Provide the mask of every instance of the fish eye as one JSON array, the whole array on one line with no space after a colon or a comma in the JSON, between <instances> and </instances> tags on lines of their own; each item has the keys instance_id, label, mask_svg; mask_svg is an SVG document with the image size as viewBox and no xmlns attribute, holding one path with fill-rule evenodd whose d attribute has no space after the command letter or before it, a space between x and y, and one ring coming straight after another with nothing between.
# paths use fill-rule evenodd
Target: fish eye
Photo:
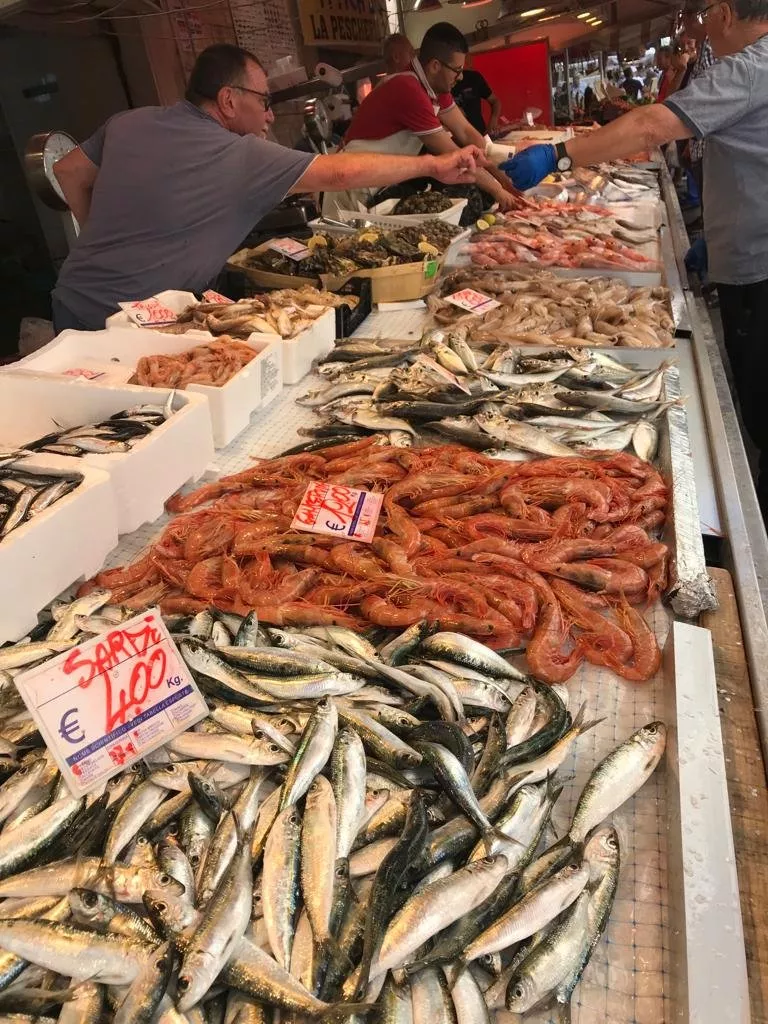
<instances>
[{"instance_id":1,"label":"fish eye","mask_svg":"<svg viewBox=\"0 0 768 1024\"><path fill-rule=\"evenodd\" d=\"M187 976L180 975L177 979L177 987L178 991L182 993L186 993L190 985L190 980Z\"/></svg>"},{"instance_id":2,"label":"fish eye","mask_svg":"<svg viewBox=\"0 0 768 1024\"><path fill-rule=\"evenodd\" d=\"M340 865L336 869L335 873L337 878L342 878L346 876L346 871L344 867Z\"/></svg>"},{"instance_id":3,"label":"fish eye","mask_svg":"<svg viewBox=\"0 0 768 1024\"><path fill-rule=\"evenodd\" d=\"M191 853L188 858L189 862L192 867L197 867L200 861L200 855L196 853Z\"/></svg>"},{"instance_id":4,"label":"fish eye","mask_svg":"<svg viewBox=\"0 0 768 1024\"><path fill-rule=\"evenodd\" d=\"M268 745L268 750L272 752L277 752L280 750L279 746L274 743L272 743Z\"/></svg>"},{"instance_id":5,"label":"fish eye","mask_svg":"<svg viewBox=\"0 0 768 1024\"><path fill-rule=\"evenodd\" d=\"M652 735L658 733L659 729L657 723L652 723L646 727L646 732Z\"/></svg>"},{"instance_id":6,"label":"fish eye","mask_svg":"<svg viewBox=\"0 0 768 1024\"><path fill-rule=\"evenodd\" d=\"M168 904L165 902L160 900L153 901L153 908L161 914L167 913L168 909Z\"/></svg>"},{"instance_id":7,"label":"fish eye","mask_svg":"<svg viewBox=\"0 0 768 1024\"><path fill-rule=\"evenodd\" d=\"M609 835L606 839L606 845L612 849L618 849L618 843L617 838L613 835Z\"/></svg>"},{"instance_id":8,"label":"fish eye","mask_svg":"<svg viewBox=\"0 0 768 1024\"><path fill-rule=\"evenodd\" d=\"M158 883L162 886L170 885L172 881L171 877L165 873L161 873L158 878Z\"/></svg>"},{"instance_id":9,"label":"fish eye","mask_svg":"<svg viewBox=\"0 0 768 1024\"><path fill-rule=\"evenodd\" d=\"M163 771L170 775L174 774L176 770L176 766L172 764L167 764L169 765L164 766Z\"/></svg>"},{"instance_id":10,"label":"fish eye","mask_svg":"<svg viewBox=\"0 0 768 1024\"><path fill-rule=\"evenodd\" d=\"M259 729L254 731L253 733L256 739L263 739L265 734L264 734L263 730Z\"/></svg>"},{"instance_id":11,"label":"fish eye","mask_svg":"<svg viewBox=\"0 0 768 1024\"><path fill-rule=\"evenodd\" d=\"M97 906L98 902L98 895L89 890L82 893L81 898L81 902L86 908L91 909Z\"/></svg>"},{"instance_id":12,"label":"fish eye","mask_svg":"<svg viewBox=\"0 0 768 1024\"><path fill-rule=\"evenodd\" d=\"M515 986L513 992L513 996L518 999L520 999L524 996L525 992L523 985L519 984Z\"/></svg>"},{"instance_id":13,"label":"fish eye","mask_svg":"<svg viewBox=\"0 0 768 1024\"><path fill-rule=\"evenodd\" d=\"M289 822L294 825L295 825L299 823L299 819L298 814L294 813L289 817Z\"/></svg>"}]
</instances>

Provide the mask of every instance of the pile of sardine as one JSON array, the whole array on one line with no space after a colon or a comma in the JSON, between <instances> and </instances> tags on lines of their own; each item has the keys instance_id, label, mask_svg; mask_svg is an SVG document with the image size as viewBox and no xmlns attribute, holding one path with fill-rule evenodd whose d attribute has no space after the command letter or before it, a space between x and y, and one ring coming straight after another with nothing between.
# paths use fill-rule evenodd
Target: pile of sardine
<instances>
[{"instance_id":1,"label":"pile of sardine","mask_svg":"<svg viewBox=\"0 0 768 1024\"><path fill-rule=\"evenodd\" d=\"M128 452L133 445L162 424L173 414L173 404L175 392L171 391L164 405L140 405L121 411L102 421L57 430L24 445L24 451L81 457L87 454L111 454Z\"/></svg>"},{"instance_id":2,"label":"pile of sardine","mask_svg":"<svg viewBox=\"0 0 768 1024\"><path fill-rule=\"evenodd\" d=\"M595 765L561 839L550 843L547 828L563 782L558 771L594 722L567 711L565 690L524 677L502 656L459 634L433 632L423 623L377 645L342 628L266 629L254 618L212 613L165 620L210 705L210 717L85 799L70 796L12 684L11 675L131 616L98 591L52 609L54 617L21 643L0 648L2 782L0 798L0 1011L19 1021L151 1022L262 1021L272 1008L300 1017L340 1020L375 1009L379 1020L400 1024L416 1020L487 1024L496 1008L522 1013L542 1004L567 1006L608 921L619 878L619 840L607 819L646 782L664 754L666 729L659 721L641 728Z\"/></svg>"},{"instance_id":3,"label":"pile of sardine","mask_svg":"<svg viewBox=\"0 0 768 1024\"><path fill-rule=\"evenodd\" d=\"M314 408L324 418L320 426L300 429L299 433L308 437L349 436L371 432L388 432L391 443L407 446L423 431L437 433L482 452L507 453L507 457L566 456L582 451L620 451L631 448L641 459L653 460L658 446L658 417L672 404L665 400L664 374L671 364L665 361L653 370L642 370L598 350L565 349L537 352L500 345L485 353L468 344L464 327L426 332L419 345L352 339L340 344L316 367L324 380L296 402Z\"/></svg>"},{"instance_id":4,"label":"pile of sardine","mask_svg":"<svg viewBox=\"0 0 768 1024\"><path fill-rule=\"evenodd\" d=\"M24 452L16 450L0 453L0 541L25 523L53 505L76 488L83 480L80 474L36 467L24 459Z\"/></svg>"}]
</instances>

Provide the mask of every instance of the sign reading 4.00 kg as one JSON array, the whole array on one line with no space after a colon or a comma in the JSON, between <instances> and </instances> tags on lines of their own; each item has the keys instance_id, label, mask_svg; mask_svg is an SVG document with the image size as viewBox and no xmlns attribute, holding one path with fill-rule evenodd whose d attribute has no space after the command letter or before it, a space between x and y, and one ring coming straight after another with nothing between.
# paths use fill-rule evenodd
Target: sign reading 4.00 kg
<instances>
[{"instance_id":1,"label":"sign reading 4.00 kg","mask_svg":"<svg viewBox=\"0 0 768 1024\"><path fill-rule=\"evenodd\" d=\"M387 16L384 0L303 0L299 5L302 30L305 44L331 48L345 48L354 44L378 45L387 35Z\"/></svg>"},{"instance_id":2,"label":"sign reading 4.00 kg","mask_svg":"<svg viewBox=\"0 0 768 1024\"><path fill-rule=\"evenodd\" d=\"M208 713L206 704L190 675L159 614L154 608L16 677L15 682L73 795L91 792L117 773L204 718Z\"/></svg>"}]
</instances>

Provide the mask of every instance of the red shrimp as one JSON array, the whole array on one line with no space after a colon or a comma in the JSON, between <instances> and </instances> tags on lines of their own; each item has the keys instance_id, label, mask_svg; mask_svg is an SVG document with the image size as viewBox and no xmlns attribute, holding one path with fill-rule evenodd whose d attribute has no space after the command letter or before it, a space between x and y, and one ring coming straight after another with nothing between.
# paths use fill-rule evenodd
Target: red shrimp
<instances>
[{"instance_id":1,"label":"red shrimp","mask_svg":"<svg viewBox=\"0 0 768 1024\"><path fill-rule=\"evenodd\" d=\"M394 574L403 578L418 578L412 565L402 546L393 540L389 540L382 538L374 538L370 548L386 563Z\"/></svg>"},{"instance_id":2,"label":"red shrimp","mask_svg":"<svg viewBox=\"0 0 768 1024\"><path fill-rule=\"evenodd\" d=\"M412 558L420 550L422 543L422 535L414 520L397 505L387 505L387 525L390 530L397 538L408 558Z\"/></svg>"},{"instance_id":3,"label":"red shrimp","mask_svg":"<svg viewBox=\"0 0 768 1024\"><path fill-rule=\"evenodd\" d=\"M579 589L562 580L552 580L552 589L573 624L584 632L576 641L578 646L582 649L587 660L594 664L607 665L605 654L609 651L622 662L628 661L633 654L633 645L629 636L614 622L588 606Z\"/></svg>"},{"instance_id":4,"label":"red shrimp","mask_svg":"<svg viewBox=\"0 0 768 1024\"><path fill-rule=\"evenodd\" d=\"M522 553L522 560L539 572L548 572L559 575L558 568L563 564L583 560L612 555L616 550L610 541L596 541L590 538L577 538L553 543L547 543L526 548Z\"/></svg>"},{"instance_id":5,"label":"red shrimp","mask_svg":"<svg viewBox=\"0 0 768 1024\"><path fill-rule=\"evenodd\" d=\"M180 614L185 615L194 615L201 611L205 610L208 606L205 601L177 592L175 593L167 594L160 599L159 604L161 610L164 615Z\"/></svg>"},{"instance_id":6,"label":"red shrimp","mask_svg":"<svg viewBox=\"0 0 768 1024\"><path fill-rule=\"evenodd\" d=\"M660 561L656 563L647 570L649 581L647 596L648 603L652 604L666 592L669 581L669 556L668 552Z\"/></svg>"},{"instance_id":7,"label":"red shrimp","mask_svg":"<svg viewBox=\"0 0 768 1024\"><path fill-rule=\"evenodd\" d=\"M570 679L584 659L584 653L578 646L567 652L563 649L569 637L569 629L558 600L554 596L545 602L533 636L526 649L526 658L533 674L539 679L548 683L562 683Z\"/></svg>"},{"instance_id":8,"label":"red shrimp","mask_svg":"<svg viewBox=\"0 0 768 1024\"><path fill-rule=\"evenodd\" d=\"M599 481L576 477L534 477L520 482L520 486L529 502L543 507L555 509L570 501L584 502L588 507L590 517L599 520L601 516L608 516L612 491L607 485Z\"/></svg>"},{"instance_id":9,"label":"red shrimp","mask_svg":"<svg viewBox=\"0 0 768 1024\"><path fill-rule=\"evenodd\" d=\"M168 585L164 581L150 585L133 595L121 601L123 606L132 610L140 611L162 601L164 595L168 593L170 589Z\"/></svg>"},{"instance_id":10,"label":"red shrimp","mask_svg":"<svg viewBox=\"0 0 768 1024\"><path fill-rule=\"evenodd\" d=\"M502 555L511 558L519 558L525 549L525 545L498 538L488 537L459 547L456 552L460 557L473 557L479 553L492 553Z\"/></svg>"},{"instance_id":11,"label":"red shrimp","mask_svg":"<svg viewBox=\"0 0 768 1024\"><path fill-rule=\"evenodd\" d=\"M355 631L361 631L362 625L358 619L340 609L316 606L307 602L297 601L290 601L279 605L270 603L259 604L258 615L260 620L276 626L304 626L333 625L344 626Z\"/></svg>"},{"instance_id":12,"label":"red shrimp","mask_svg":"<svg viewBox=\"0 0 768 1024\"><path fill-rule=\"evenodd\" d=\"M423 599L415 600L405 607L399 607L382 597L372 595L364 598L360 603L360 609L365 618L376 625L399 629L405 628L425 619L432 621L435 619L436 604Z\"/></svg>"},{"instance_id":13,"label":"red shrimp","mask_svg":"<svg viewBox=\"0 0 768 1024\"><path fill-rule=\"evenodd\" d=\"M616 614L621 626L631 639L633 644L633 655L628 663L622 662L611 652L606 652L606 664L616 673L629 681L644 682L653 677L659 669L661 662L661 653L655 636L640 612L630 606L625 600L616 606Z\"/></svg>"},{"instance_id":14,"label":"red shrimp","mask_svg":"<svg viewBox=\"0 0 768 1024\"><path fill-rule=\"evenodd\" d=\"M225 552L229 547L235 535L235 529L233 523L219 515L202 523L190 531L185 539L183 556L186 561L195 561Z\"/></svg>"},{"instance_id":15,"label":"red shrimp","mask_svg":"<svg viewBox=\"0 0 768 1024\"><path fill-rule=\"evenodd\" d=\"M512 518L496 513L488 513L471 517L465 521L463 525L468 535L474 539L481 539L486 536L496 536L531 541L545 540L553 536L555 532L554 520L550 523L538 523L528 519Z\"/></svg>"},{"instance_id":16,"label":"red shrimp","mask_svg":"<svg viewBox=\"0 0 768 1024\"><path fill-rule=\"evenodd\" d=\"M527 514L527 503L518 482L513 482L504 487L499 496L499 502L502 508L511 516L518 518L526 518Z\"/></svg>"},{"instance_id":17,"label":"red shrimp","mask_svg":"<svg viewBox=\"0 0 768 1024\"><path fill-rule=\"evenodd\" d=\"M351 543L337 543L329 553L329 564L333 569L357 579L380 579L383 570L382 563L372 556L369 548L363 544Z\"/></svg>"},{"instance_id":18,"label":"red shrimp","mask_svg":"<svg viewBox=\"0 0 768 1024\"><path fill-rule=\"evenodd\" d=\"M108 589L115 587L123 586L140 581L153 570L152 557L152 550L149 550L137 561L131 565L118 567L98 573L95 578L96 585Z\"/></svg>"},{"instance_id":19,"label":"red shrimp","mask_svg":"<svg viewBox=\"0 0 768 1024\"><path fill-rule=\"evenodd\" d=\"M221 578L223 559L221 555L216 555L196 563L187 578L186 589L194 596L211 601L214 593L221 587Z\"/></svg>"},{"instance_id":20,"label":"red shrimp","mask_svg":"<svg viewBox=\"0 0 768 1024\"><path fill-rule=\"evenodd\" d=\"M167 582L179 588L185 588L187 578L195 563L179 559L165 559L153 552L152 560L153 564L162 578Z\"/></svg>"}]
</instances>

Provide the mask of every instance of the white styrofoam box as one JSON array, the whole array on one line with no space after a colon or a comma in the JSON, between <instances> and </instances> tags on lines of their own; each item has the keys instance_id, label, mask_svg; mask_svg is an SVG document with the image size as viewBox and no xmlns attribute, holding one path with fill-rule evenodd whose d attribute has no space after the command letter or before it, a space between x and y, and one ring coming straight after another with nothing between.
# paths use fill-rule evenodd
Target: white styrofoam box
<instances>
[{"instance_id":1,"label":"white styrofoam box","mask_svg":"<svg viewBox=\"0 0 768 1024\"><path fill-rule=\"evenodd\" d=\"M363 219L368 223L390 228L414 226L427 220L438 219L458 226L468 200L464 199L453 199L451 207L439 213L428 214L393 215L392 211L399 200L393 199L383 202L368 210L360 203L358 211L352 211L339 209L339 216L342 221L347 222Z\"/></svg>"},{"instance_id":2,"label":"white styrofoam box","mask_svg":"<svg viewBox=\"0 0 768 1024\"><path fill-rule=\"evenodd\" d=\"M68 465L76 469L84 463L105 470L110 476L115 496L119 533L128 533L163 514L164 502L183 485L200 477L215 456L207 400L198 394L176 391L173 398L173 415L149 434L135 442L128 452L103 455L89 453L80 458L66 459ZM171 394L167 389L101 385L91 382L38 374L26 369L10 368L0 374L0 442L14 446L22 446L60 427L65 428L98 422L128 408L139 405L164 405Z\"/></svg>"},{"instance_id":3,"label":"white styrofoam box","mask_svg":"<svg viewBox=\"0 0 768 1024\"><path fill-rule=\"evenodd\" d=\"M336 330L335 309L330 308L315 321L313 325L293 339L282 339L283 365L283 380L286 385L294 384L301 380L310 370L314 359L327 355L333 348L335 343Z\"/></svg>"},{"instance_id":4,"label":"white styrofoam box","mask_svg":"<svg viewBox=\"0 0 768 1024\"><path fill-rule=\"evenodd\" d=\"M191 292L170 289L151 297L161 302L179 316L187 307L198 303L197 297ZM123 309L106 318L105 328L128 327L135 329L141 329L140 325L135 323Z\"/></svg>"},{"instance_id":5,"label":"white styrofoam box","mask_svg":"<svg viewBox=\"0 0 768 1024\"><path fill-rule=\"evenodd\" d=\"M193 332L176 336L147 330L133 331L123 327L99 332L65 331L47 346L16 364L34 372L69 375L73 369L105 373L106 379L98 376L92 383L127 383L142 355L177 354L213 339L210 335ZM185 390L203 395L208 401L215 448L225 447L247 426L252 412L273 399L282 386L282 370L281 337L255 333L245 342L259 354L224 385L217 387L191 383Z\"/></svg>"},{"instance_id":6,"label":"white styrofoam box","mask_svg":"<svg viewBox=\"0 0 768 1024\"><path fill-rule=\"evenodd\" d=\"M100 569L107 555L117 543L118 536L115 494L108 473L77 460L51 455L35 455L17 463L19 469L75 471L82 475L83 482L63 498L0 540L0 644L20 639L36 625L39 611L75 581L91 577Z\"/></svg>"}]
</instances>

